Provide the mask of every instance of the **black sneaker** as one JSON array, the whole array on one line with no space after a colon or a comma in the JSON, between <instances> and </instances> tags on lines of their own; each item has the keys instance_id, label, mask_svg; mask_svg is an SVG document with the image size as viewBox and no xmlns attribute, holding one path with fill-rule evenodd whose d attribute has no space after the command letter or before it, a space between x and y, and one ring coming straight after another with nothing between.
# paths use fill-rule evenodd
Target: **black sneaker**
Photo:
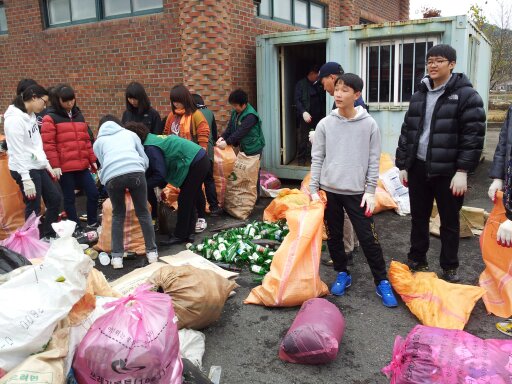
<instances>
[{"instance_id":1,"label":"black sneaker","mask_svg":"<svg viewBox=\"0 0 512 384\"><path fill-rule=\"evenodd\" d=\"M447 270L443 270L442 279L450 283L456 283L460 282L460 278L457 273L457 269L445 269Z\"/></svg>"},{"instance_id":2,"label":"black sneaker","mask_svg":"<svg viewBox=\"0 0 512 384\"><path fill-rule=\"evenodd\" d=\"M423 263L408 259L406 263L409 268L412 272L425 272L429 271L429 268L428 263Z\"/></svg>"},{"instance_id":3,"label":"black sneaker","mask_svg":"<svg viewBox=\"0 0 512 384\"><path fill-rule=\"evenodd\" d=\"M223 213L224 212L222 208L218 206L214 208L211 208L210 211L210 215L213 216L221 216Z\"/></svg>"},{"instance_id":4,"label":"black sneaker","mask_svg":"<svg viewBox=\"0 0 512 384\"><path fill-rule=\"evenodd\" d=\"M97 231L100 225L97 221L96 223L90 224L87 225L85 229L85 231Z\"/></svg>"}]
</instances>

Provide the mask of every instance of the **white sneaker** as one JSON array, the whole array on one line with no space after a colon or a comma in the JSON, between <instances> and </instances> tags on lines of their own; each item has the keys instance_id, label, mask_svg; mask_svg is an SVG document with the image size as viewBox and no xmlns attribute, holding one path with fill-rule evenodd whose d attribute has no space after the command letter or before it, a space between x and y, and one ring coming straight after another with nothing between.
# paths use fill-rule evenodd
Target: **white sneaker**
<instances>
[{"instance_id":1,"label":"white sneaker","mask_svg":"<svg viewBox=\"0 0 512 384\"><path fill-rule=\"evenodd\" d=\"M147 257L149 264L150 264L154 263L158 261L158 255L157 251L152 251L147 253Z\"/></svg>"},{"instance_id":2,"label":"white sneaker","mask_svg":"<svg viewBox=\"0 0 512 384\"><path fill-rule=\"evenodd\" d=\"M113 269L122 269L123 267L123 258L121 257L116 257L111 259L111 264L113 267Z\"/></svg>"},{"instance_id":3,"label":"white sneaker","mask_svg":"<svg viewBox=\"0 0 512 384\"><path fill-rule=\"evenodd\" d=\"M198 218L198 219L195 226L195 233L200 233L204 231L207 227L207 224L205 219L203 218Z\"/></svg>"}]
</instances>

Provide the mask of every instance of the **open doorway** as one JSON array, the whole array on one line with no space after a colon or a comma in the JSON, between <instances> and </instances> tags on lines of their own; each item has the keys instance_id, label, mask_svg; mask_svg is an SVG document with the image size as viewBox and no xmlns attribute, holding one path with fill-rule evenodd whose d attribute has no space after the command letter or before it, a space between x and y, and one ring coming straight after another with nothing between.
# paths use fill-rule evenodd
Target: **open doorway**
<instances>
[{"instance_id":1,"label":"open doorway","mask_svg":"<svg viewBox=\"0 0 512 384\"><path fill-rule=\"evenodd\" d=\"M326 42L295 45L288 45L278 46L279 59L278 66L280 94L280 118L281 128L280 132L281 146L281 165L286 165L299 166L298 157L298 126L300 122L294 97L295 87L298 81L305 78L309 69L314 65L320 66L325 63L326 53ZM309 157L305 164L300 166L309 167L310 162Z\"/></svg>"}]
</instances>

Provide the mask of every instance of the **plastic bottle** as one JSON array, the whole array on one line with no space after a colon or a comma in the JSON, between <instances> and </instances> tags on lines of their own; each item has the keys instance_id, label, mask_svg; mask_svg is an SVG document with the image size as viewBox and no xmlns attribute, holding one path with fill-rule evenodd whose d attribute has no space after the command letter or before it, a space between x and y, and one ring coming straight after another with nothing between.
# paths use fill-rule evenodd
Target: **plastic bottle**
<instances>
[{"instance_id":1,"label":"plastic bottle","mask_svg":"<svg viewBox=\"0 0 512 384\"><path fill-rule=\"evenodd\" d=\"M110 259L109 255L105 252L101 252L98 257L101 264L105 266L110 264Z\"/></svg>"}]
</instances>

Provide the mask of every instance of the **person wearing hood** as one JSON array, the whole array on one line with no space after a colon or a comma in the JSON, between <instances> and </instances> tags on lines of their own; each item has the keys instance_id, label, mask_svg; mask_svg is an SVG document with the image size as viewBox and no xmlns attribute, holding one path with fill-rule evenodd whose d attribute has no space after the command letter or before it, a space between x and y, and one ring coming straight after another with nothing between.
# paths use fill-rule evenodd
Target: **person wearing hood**
<instances>
[{"instance_id":1,"label":"person wearing hood","mask_svg":"<svg viewBox=\"0 0 512 384\"><path fill-rule=\"evenodd\" d=\"M182 138L177 135L153 135L144 125L131 125L126 127L134 132L146 148L150 147L162 156L165 163L165 180L174 186L180 188L176 226L173 234L169 234L169 238L158 244L162 246L168 246L190 242L194 242L195 238L196 226L194 207L197 207L197 201L200 196L204 197L201 187L210 168L210 165L206 150L192 141Z\"/></svg>"},{"instance_id":2,"label":"person wearing hood","mask_svg":"<svg viewBox=\"0 0 512 384\"><path fill-rule=\"evenodd\" d=\"M469 80L467 76L461 73L452 73L456 63L456 50L449 45L441 44L431 48L426 54L428 76L422 79L417 92L413 94L401 130L396 153L396 165L400 170L400 181L409 188L411 211L411 221L410 250L407 257L409 267L414 271L428 271L427 253L429 246L429 222L435 198L441 221L440 235L441 241L440 266L443 270L442 278L453 283L461 281L456 271L459 266L458 254L460 225L459 214L467 187L467 174L475 169L479 163L484 141L486 117L482 99Z\"/></svg>"},{"instance_id":3,"label":"person wearing hood","mask_svg":"<svg viewBox=\"0 0 512 384\"><path fill-rule=\"evenodd\" d=\"M107 115L100 120L98 135L93 147L94 152L100 163L99 177L102 184L106 186L112 206L112 264L114 269L123 268L124 242L124 224L126 212L125 197L126 190L130 192L136 215L140 223L145 243L146 253L149 264L158 261L158 254L155 239L155 235L150 212L147 206L147 188L145 175L149 162L140 139L132 132L122 127L117 118Z\"/></svg>"},{"instance_id":4,"label":"person wearing hood","mask_svg":"<svg viewBox=\"0 0 512 384\"><path fill-rule=\"evenodd\" d=\"M51 227L52 223L57 222L61 200L61 195L59 189L54 181L56 177L43 149L43 145L37 123L36 114L44 110L48 101L48 91L39 85L35 84L28 87L19 94L8 108L4 115L4 128L8 149L8 165L11 175L20 187L25 205L25 218L29 217L32 212L40 216L41 197L46 205L46 212L42 227L41 236L46 237L54 237L55 233Z\"/></svg>"},{"instance_id":5,"label":"person wearing hood","mask_svg":"<svg viewBox=\"0 0 512 384\"><path fill-rule=\"evenodd\" d=\"M75 205L75 190L83 189L87 197L87 230L93 230L99 226L97 213L99 193L95 183L90 173L97 171L96 158L92 148L91 138L89 134L89 128L80 110L76 105L75 91L68 85L59 85L53 89L50 95L51 106L43 118L41 133L44 149L50 163L59 181L63 193L64 209L69 219L77 223L77 229L81 228Z\"/></svg>"},{"instance_id":6,"label":"person wearing hood","mask_svg":"<svg viewBox=\"0 0 512 384\"><path fill-rule=\"evenodd\" d=\"M336 280L331 287L331 294L339 296L344 295L346 289L351 286L352 278L348 269L348 257L344 247L343 232L345 210L353 226L371 270L376 287L376 292L386 307L397 307L397 302L387 278L386 267L372 215L375 205L375 194L379 173L379 166L381 147L381 139L379 129L375 121L362 106L354 107L354 102L360 97L363 86L363 80L355 74L345 73L336 80L334 95L337 108L317 124L312 150L311 179L310 184L311 198L314 202L320 200L318 192L320 188L326 192L327 200L324 217L327 225L328 247L337 276Z\"/></svg>"}]
</instances>

